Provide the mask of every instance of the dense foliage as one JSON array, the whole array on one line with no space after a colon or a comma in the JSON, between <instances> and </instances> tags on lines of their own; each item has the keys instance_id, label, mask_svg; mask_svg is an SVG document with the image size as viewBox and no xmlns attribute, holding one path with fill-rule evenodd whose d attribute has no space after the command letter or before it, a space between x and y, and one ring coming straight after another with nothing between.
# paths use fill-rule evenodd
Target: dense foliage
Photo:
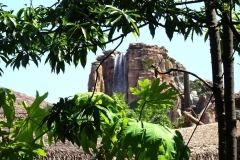
<instances>
[{"instance_id":1,"label":"dense foliage","mask_svg":"<svg viewBox=\"0 0 240 160\"><path fill-rule=\"evenodd\" d=\"M12 11L4 11L5 4L0 4L0 37L1 41L0 46L0 57L2 61L14 68L19 68L22 64L25 68L32 60L37 66L40 60L42 55L47 54L47 59L44 61L50 63L52 70L58 73L65 70L65 63L77 65L80 64L84 67L87 60L87 55L90 51L96 54L97 48L105 49L106 44L119 39L123 39L127 34L132 32L135 36L140 35L140 28L148 25L151 36L155 37L155 31L157 27L164 27L169 38L172 39L175 31L183 35L185 40L189 37L193 38L194 34L203 35L206 27L206 17L205 12L202 8L196 10L191 8L191 3L186 2L177 2L173 0L165 1L161 1L155 0L146 2L142 1L121 2L123 1L108 1L90 0L86 1L76 0L62 0L49 7L42 5L34 8L28 7L19 9L15 15ZM232 21L238 21L240 15L236 13ZM113 37L114 33L118 31L120 32L119 36ZM235 49L238 50L238 42L234 43ZM238 27L237 22L234 26ZM206 40L209 34L206 34ZM192 3L199 3L197 1ZM239 4L235 2L237 6ZM190 5L184 5L185 3Z\"/></svg>"},{"instance_id":2,"label":"dense foliage","mask_svg":"<svg viewBox=\"0 0 240 160\"><path fill-rule=\"evenodd\" d=\"M68 140L82 147L86 153L91 154L90 147L98 157L95 158L108 159L115 157L118 159L129 159L133 158L138 160L143 159L174 159L182 157L184 159L189 159L189 149L185 145L182 136L178 131L170 129L162 125L149 123L131 118L126 117L126 106L121 106L119 102L102 93L96 92L93 95L92 91L84 94L77 94L71 99L66 98L61 100L50 109L50 114L42 120L42 124L47 123L48 128L54 130L54 138L63 142ZM159 79L153 80L152 87L148 89L145 87L149 87L149 81L139 82L143 84L141 91L135 90L135 93L141 95L142 101L149 101L147 103L160 103L162 107L173 104L172 100L176 94L174 91L168 88L165 83L159 85ZM102 143L101 150L97 150L97 139L102 137L101 145ZM146 106L139 100L139 106L141 109L152 106L149 104Z\"/></svg>"},{"instance_id":3,"label":"dense foliage","mask_svg":"<svg viewBox=\"0 0 240 160\"><path fill-rule=\"evenodd\" d=\"M212 93L211 88L207 88L209 87L207 86L200 81L201 80L195 79L197 80L190 81L190 87L192 91L197 91L197 94L200 95L207 95Z\"/></svg>"},{"instance_id":4,"label":"dense foliage","mask_svg":"<svg viewBox=\"0 0 240 160\"><path fill-rule=\"evenodd\" d=\"M4 88L0 88L0 109L1 107L3 112L0 122L0 135L1 139L0 144L0 159L4 160L17 159L32 159L39 156L46 156L46 152L43 150L44 144L43 135L47 133L51 138L51 134L44 123L40 129L40 124L41 120L45 117L48 112L48 109L44 109L39 107L41 102L47 97L48 93L46 93L42 96L39 96L38 91L36 94L36 98L30 107L24 101L19 105L24 109L26 113L21 113L25 116L19 117L15 115L15 110L14 105L16 98L14 94L9 90Z\"/></svg>"}]
</instances>

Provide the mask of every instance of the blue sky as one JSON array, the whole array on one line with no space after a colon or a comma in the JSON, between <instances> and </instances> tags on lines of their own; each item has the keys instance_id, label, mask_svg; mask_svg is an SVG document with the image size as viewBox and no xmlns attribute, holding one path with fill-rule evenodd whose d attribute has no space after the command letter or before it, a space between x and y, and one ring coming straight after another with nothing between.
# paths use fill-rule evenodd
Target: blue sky
<instances>
[{"instance_id":1,"label":"blue sky","mask_svg":"<svg viewBox=\"0 0 240 160\"><path fill-rule=\"evenodd\" d=\"M87 92L88 79L92 62L96 61L97 56L92 53L89 53L86 66L84 69L80 66L76 67L67 65L65 73L56 74L51 72L50 65L42 63L37 68L34 64L30 64L26 69L22 68L14 70L11 67L5 68L3 63L0 62L0 67L4 70L4 74L0 79L0 86L24 93L31 96L35 96L37 90L41 95L48 91L49 95L47 101L54 103L58 101L59 97L65 97L72 96L77 93L82 93ZM175 34L171 42L170 42L165 33L165 30L161 28L157 29L154 39L152 37L149 32L148 27L146 27L140 30L140 37L136 39L131 33L124 40L122 44L117 50L125 53L130 43L144 43L153 45L164 46L169 52L169 56L174 58L185 66L187 70L196 74L202 78L211 80L212 79L210 51L208 41L205 43L202 37L195 36L193 43L190 39L184 42L183 36ZM236 52L235 56L235 92L240 92L240 64L240 58ZM17 10L23 7L25 7L24 4L29 4L30 0L21 0L12 2L9 0L2 0L1 3L8 5L9 9ZM47 0L35 1L33 0L33 6L36 6L40 4L47 6L53 4L57 0ZM120 41L115 42L107 45L107 50L115 48ZM98 49L97 55L101 55L102 51ZM193 79L195 78L191 77L189 78ZM41 60L44 62L45 59Z\"/></svg>"}]
</instances>

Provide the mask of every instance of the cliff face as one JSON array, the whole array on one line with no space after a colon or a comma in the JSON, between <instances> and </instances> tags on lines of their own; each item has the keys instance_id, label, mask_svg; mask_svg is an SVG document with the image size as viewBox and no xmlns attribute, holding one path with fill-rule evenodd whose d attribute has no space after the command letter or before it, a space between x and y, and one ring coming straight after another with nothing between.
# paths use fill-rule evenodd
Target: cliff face
<instances>
[{"instance_id":1,"label":"cliff face","mask_svg":"<svg viewBox=\"0 0 240 160\"><path fill-rule=\"evenodd\" d=\"M130 103L138 99L130 93L130 87L138 87L137 81L147 79L151 80L159 76L163 79L161 80L173 84L177 89L182 90L182 85L179 80L179 78L183 77L183 73L173 72L168 75L155 75L154 69L150 67L152 64L158 67L161 72L165 72L170 68L174 68L183 69L183 66L172 58L168 56L168 51L163 47L159 47L155 45L148 45L141 43L131 43L128 48L126 53L121 53L116 51L104 61L98 70L98 78L96 86L96 91L103 92L111 96L115 92L120 92L125 94L126 100ZM91 72L89 76L88 91L92 91L93 88L96 81L96 70L101 61L113 51L109 50L102 55L98 56L96 62L92 63L92 67Z\"/></svg>"},{"instance_id":2,"label":"cliff face","mask_svg":"<svg viewBox=\"0 0 240 160\"><path fill-rule=\"evenodd\" d=\"M169 83L177 89L183 94L183 85L179 82L183 80L183 73L175 72L171 72L171 74L165 75L156 75L154 69L150 67L152 64L156 66L160 72L165 72L171 68L184 69L184 67L174 59L168 56L168 51L163 47L159 47L155 45L148 45L141 43L131 43L128 48L126 53L121 53L116 51L108 57L112 50L107 51L101 55L97 57L97 61L92 64L91 72L89 76L88 91L92 91L94 87L96 79L98 73L98 77L96 85L96 91L105 93L110 96L115 92L119 92L124 94L126 99L129 104L133 103L133 107L138 98L131 94L130 89L132 87L138 87L138 80L142 80L147 79L152 80L157 77L161 77L161 81ZM204 96L194 96L194 103L190 105L196 105L196 110L199 114L205 106L206 106L208 102L208 98ZM214 122L215 118L214 111L215 106L213 102L210 106L207 113L206 112L202 119L202 122L207 123ZM170 113L170 117L171 121L175 121L180 114L177 108L181 108L181 104L180 99L175 102L175 109ZM240 92L235 95L236 97L236 109L240 110ZM100 62L105 59L103 63L99 66ZM192 92L190 96L193 96ZM98 71L96 72L97 67Z\"/></svg>"}]
</instances>

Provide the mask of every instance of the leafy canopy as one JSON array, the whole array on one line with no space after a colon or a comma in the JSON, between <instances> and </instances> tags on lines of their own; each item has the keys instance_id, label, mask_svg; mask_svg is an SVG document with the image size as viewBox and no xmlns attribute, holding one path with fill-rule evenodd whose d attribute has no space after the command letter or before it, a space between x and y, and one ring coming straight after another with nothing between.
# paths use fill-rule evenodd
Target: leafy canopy
<instances>
[{"instance_id":1,"label":"leafy canopy","mask_svg":"<svg viewBox=\"0 0 240 160\"><path fill-rule=\"evenodd\" d=\"M119 39L123 39L127 34L132 33L136 36L140 35L140 28L148 25L150 33L154 38L157 27L164 27L167 35L171 41L175 32L184 35L184 39L191 37L192 40L195 34L202 36L205 33L207 26L205 11L201 3L200 7L194 10L191 4L194 3L198 4L198 1L192 3L173 1L175 0L161 1L157 0L147 1L142 0L127 2L129 1L91 0L62 0L57 2L50 6L45 6L41 5L34 8L28 7L19 9L14 15L12 11L4 10L6 6L0 3L0 60L14 68L19 68L20 66L27 67L31 61L37 65L42 60L42 56L46 55L45 63L49 63L53 71L57 73L61 71L65 72L65 64L73 64L76 66L80 64L85 67L87 60L87 56L89 52L96 53L98 49L105 50L107 44ZM239 28L239 24L237 22L239 18L239 14L234 10L234 27ZM234 45L236 51L239 47L237 41ZM119 36L113 37L118 32ZM233 5L239 5L236 1ZM0 68L0 73L4 71Z\"/></svg>"}]
</instances>

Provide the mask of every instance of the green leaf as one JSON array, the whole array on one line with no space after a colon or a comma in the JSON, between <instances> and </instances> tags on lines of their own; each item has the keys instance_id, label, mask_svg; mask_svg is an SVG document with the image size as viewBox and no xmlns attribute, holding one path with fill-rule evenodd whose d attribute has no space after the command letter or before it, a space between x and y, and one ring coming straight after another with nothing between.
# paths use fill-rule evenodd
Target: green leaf
<instances>
[{"instance_id":1,"label":"green leaf","mask_svg":"<svg viewBox=\"0 0 240 160\"><path fill-rule=\"evenodd\" d=\"M83 149L86 153L91 155L91 153L89 149L89 145L90 143L87 135L86 134L85 128L81 133L81 140L80 138L81 142L81 145Z\"/></svg>"},{"instance_id":2,"label":"green leaf","mask_svg":"<svg viewBox=\"0 0 240 160\"><path fill-rule=\"evenodd\" d=\"M134 21L129 15L125 14L123 14L126 19L128 22L129 23L134 22Z\"/></svg>"},{"instance_id":3,"label":"green leaf","mask_svg":"<svg viewBox=\"0 0 240 160\"><path fill-rule=\"evenodd\" d=\"M182 34L185 35L185 32L186 28L185 21L181 20L179 24L179 27Z\"/></svg>"},{"instance_id":4,"label":"green leaf","mask_svg":"<svg viewBox=\"0 0 240 160\"><path fill-rule=\"evenodd\" d=\"M21 19L22 14L24 10L24 8L23 8L19 9L19 10L16 15L18 19Z\"/></svg>"},{"instance_id":5,"label":"green leaf","mask_svg":"<svg viewBox=\"0 0 240 160\"><path fill-rule=\"evenodd\" d=\"M39 25L36 20L32 19L34 20L32 20L35 25L36 28L39 28Z\"/></svg>"},{"instance_id":6,"label":"green leaf","mask_svg":"<svg viewBox=\"0 0 240 160\"><path fill-rule=\"evenodd\" d=\"M132 119L129 119L127 126L125 126L122 130L120 134L120 139L122 139L122 144L123 146L121 147L126 148L128 148L128 146L131 146L133 149L134 152L137 148L137 145L139 145L135 142L139 142L139 144L142 140L142 136L144 132L144 128L143 130L142 125L141 123L136 123L136 121ZM134 141L135 143L133 144L132 142Z\"/></svg>"},{"instance_id":7,"label":"green leaf","mask_svg":"<svg viewBox=\"0 0 240 160\"><path fill-rule=\"evenodd\" d=\"M33 153L35 153L40 156L47 156L46 152L42 149L38 148L39 149L35 149L34 148Z\"/></svg>"},{"instance_id":8,"label":"green leaf","mask_svg":"<svg viewBox=\"0 0 240 160\"><path fill-rule=\"evenodd\" d=\"M39 127L42 120L47 114L48 113L48 109L40 108L40 105L43 101L48 95L48 93L45 93L42 97L41 95L40 97L38 92L36 92L36 98L34 102L33 102L31 106L26 106L28 105L24 102L20 103L21 107L25 109L27 113L27 117L22 119L15 122L14 128L14 132L13 132L16 137L15 140L19 142L22 142L31 143L35 142L35 138L33 137L38 137L37 141L42 145L44 144L43 139L43 134L48 130L46 126L46 124L40 128Z\"/></svg>"},{"instance_id":9,"label":"green leaf","mask_svg":"<svg viewBox=\"0 0 240 160\"><path fill-rule=\"evenodd\" d=\"M25 54L22 58L22 66L26 68L27 65L29 61L29 55Z\"/></svg>"},{"instance_id":10,"label":"green leaf","mask_svg":"<svg viewBox=\"0 0 240 160\"><path fill-rule=\"evenodd\" d=\"M37 144L32 145L24 142L14 142L12 143L7 145L1 146L0 144L0 150L1 158L4 159L32 159L39 158L39 156L46 156L46 152L42 149L41 150L41 146Z\"/></svg>"},{"instance_id":11,"label":"green leaf","mask_svg":"<svg viewBox=\"0 0 240 160\"><path fill-rule=\"evenodd\" d=\"M194 28L192 31L191 38L191 39L193 43L194 32Z\"/></svg>"},{"instance_id":12,"label":"green leaf","mask_svg":"<svg viewBox=\"0 0 240 160\"><path fill-rule=\"evenodd\" d=\"M32 54L30 56L33 61L34 62L37 67L38 65L37 57L39 59L38 55Z\"/></svg>"},{"instance_id":13,"label":"green leaf","mask_svg":"<svg viewBox=\"0 0 240 160\"><path fill-rule=\"evenodd\" d=\"M153 39L155 35L155 29L156 29L153 24L154 23L149 23L149 29Z\"/></svg>"},{"instance_id":14,"label":"green leaf","mask_svg":"<svg viewBox=\"0 0 240 160\"><path fill-rule=\"evenodd\" d=\"M11 17L9 17L10 21L13 23L15 27L17 26L17 22L15 21L16 20Z\"/></svg>"},{"instance_id":15,"label":"green leaf","mask_svg":"<svg viewBox=\"0 0 240 160\"><path fill-rule=\"evenodd\" d=\"M27 10L24 9L24 21L28 21L28 17Z\"/></svg>"},{"instance_id":16,"label":"green leaf","mask_svg":"<svg viewBox=\"0 0 240 160\"><path fill-rule=\"evenodd\" d=\"M22 35L24 44L27 45L30 43L31 43L30 40L29 35L25 32L24 31Z\"/></svg>"},{"instance_id":17,"label":"green leaf","mask_svg":"<svg viewBox=\"0 0 240 160\"><path fill-rule=\"evenodd\" d=\"M167 35L170 40L170 42L173 37L174 32L175 28L175 25L173 24L174 22L173 23L171 19L168 15L166 18L165 29Z\"/></svg>"},{"instance_id":18,"label":"green leaf","mask_svg":"<svg viewBox=\"0 0 240 160\"><path fill-rule=\"evenodd\" d=\"M173 106L174 105L173 101L177 99L177 95L178 95L177 91L173 90L170 86L165 83L167 82L160 84L160 78L159 78L152 80L151 84L150 82L147 78L143 81L139 80L138 82L140 89L140 90L137 88L130 88L131 93L134 95L139 97L141 99L137 102L139 105L137 109L144 111L139 111L139 119L141 119L142 118L144 114L142 113L148 113L148 117L150 114L150 113L144 110L147 108L149 109L151 108L153 112L152 114L155 114L154 110L158 111L158 112L168 107L169 108ZM149 117L149 119L153 118L155 117Z\"/></svg>"},{"instance_id":19,"label":"green leaf","mask_svg":"<svg viewBox=\"0 0 240 160\"><path fill-rule=\"evenodd\" d=\"M67 36L67 40L70 40L71 38L78 28L77 26L74 26L70 29L69 29L66 35Z\"/></svg>"},{"instance_id":20,"label":"green leaf","mask_svg":"<svg viewBox=\"0 0 240 160\"><path fill-rule=\"evenodd\" d=\"M107 10L120 11L120 12L122 11L117 8L111 5L107 5L104 7L109 9Z\"/></svg>"},{"instance_id":21,"label":"green leaf","mask_svg":"<svg viewBox=\"0 0 240 160\"><path fill-rule=\"evenodd\" d=\"M109 42L111 39L112 41L112 37L116 29L115 27L112 27L109 32L108 37Z\"/></svg>"},{"instance_id":22,"label":"green leaf","mask_svg":"<svg viewBox=\"0 0 240 160\"><path fill-rule=\"evenodd\" d=\"M81 29L85 39L86 41L88 38L88 34L85 28L81 27Z\"/></svg>"},{"instance_id":23,"label":"green leaf","mask_svg":"<svg viewBox=\"0 0 240 160\"><path fill-rule=\"evenodd\" d=\"M12 124L15 118L15 110L14 103L16 99L15 95L8 89L2 88L0 88L0 109L2 106L3 110L3 114L5 118L6 116L7 122L6 124L9 129L11 125L12 127Z\"/></svg>"},{"instance_id":24,"label":"green leaf","mask_svg":"<svg viewBox=\"0 0 240 160\"><path fill-rule=\"evenodd\" d=\"M113 25L121 19L122 15L121 15L113 21L112 20L111 25Z\"/></svg>"},{"instance_id":25,"label":"green leaf","mask_svg":"<svg viewBox=\"0 0 240 160\"><path fill-rule=\"evenodd\" d=\"M130 147L131 147L133 154L137 155L140 153L142 153L138 156L142 158L140 159L158 159L159 156L165 157L167 159L177 159L182 152L185 146L184 142L181 135L178 131L172 130L166 127L156 124L148 123L131 119L129 119L126 126L122 126L122 128L118 135L119 141L120 139L119 144L121 144L121 149L125 150ZM189 150L188 148L186 154L184 154L184 158L187 159L190 157ZM161 148L161 153L160 151Z\"/></svg>"},{"instance_id":26,"label":"green leaf","mask_svg":"<svg viewBox=\"0 0 240 160\"><path fill-rule=\"evenodd\" d=\"M185 42L188 37L192 29L190 27L186 30L188 31L184 34L184 41L185 39Z\"/></svg>"},{"instance_id":27,"label":"green leaf","mask_svg":"<svg viewBox=\"0 0 240 160\"><path fill-rule=\"evenodd\" d=\"M81 50L80 55L80 61L83 68L85 67L87 60L87 50L85 48Z\"/></svg>"}]
</instances>

